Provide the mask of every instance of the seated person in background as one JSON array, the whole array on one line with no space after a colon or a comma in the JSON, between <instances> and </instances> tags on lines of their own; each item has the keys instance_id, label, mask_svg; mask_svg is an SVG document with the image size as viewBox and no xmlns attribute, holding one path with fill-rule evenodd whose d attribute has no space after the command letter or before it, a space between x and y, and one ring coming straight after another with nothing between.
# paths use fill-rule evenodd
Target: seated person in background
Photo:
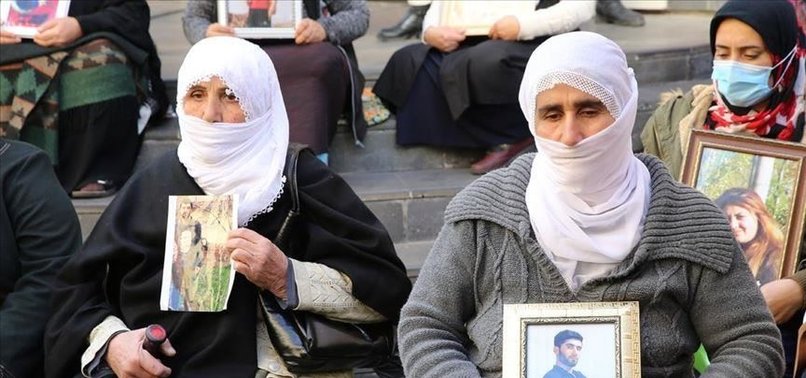
<instances>
[{"instance_id":1,"label":"seated person in background","mask_svg":"<svg viewBox=\"0 0 806 378\"><path fill-rule=\"evenodd\" d=\"M714 56L713 85L698 85L684 95L675 97L659 107L645 125L641 137L646 152L659 157L667 164L674 178L679 178L691 128L700 128L800 143L806 143L804 128L806 104L806 76L802 34L791 3L785 0L770 0L761 2L733 0L724 4L712 18L710 30L711 49ZM788 322L776 314L776 318L781 328L787 359L787 376L791 376L796 334L803 315L800 311L798 316L787 316ZM798 297L794 292L784 292L781 288L793 288L793 280L775 284L775 289L761 289L772 308ZM801 286L800 291L806 290L806 286ZM802 243L806 246L806 234ZM785 300L782 295L790 296Z\"/></svg>"},{"instance_id":2,"label":"seated person in background","mask_svg":"<svg viewBox=\"0 0 806 378\"><path fill-rule=\"evenodd\" d=\"M784 367L780 337L745 260L721 211L706 196L676 181L657 157L633 154L630 137L637 111L638 85L621 49L607 38L591 32L574 32L552 37L537 48L528 62L519 95L521 107L536 140L538 153L521 156L512 165L482 177L460 192L446 208L444 225L401 312L399 329L401 357L408 377L476 376L499 377L501 373L503 305L511 303L549 303L619 301L637 301L640 307L641 377L692 377L693 354L702 343L711 357L709 376L732 377L780 377Z\"/></svg>"},{"instance_id":3,"label":"seated person in background","mask_svg":"<svg viewBox=\"0 0 806 378\"><path fill-rule=\"evenodd\" d=\"M691 128L706 129L787 141L806 143L804 132L804 110L806 106L806 74L804 74L803 50L798 44L799 32L792 5L785 0L772 0L760 2L733 0L724 4L711 20L710 37L713 61L712 85L697 85L684 95L674 97L660 106L647 121L641 136L645 152L658 156L666 163L674 177L679 178Z\"/></svg>"},{"instance_id":4,"label":"seated person in background","mask_svg":"<svg viewBox=\"0 0 806 378\"><path fill-rule=\"evenodd\" d=\"M290 308L315 312L331 318L354 322L396 321L411 285L386 230L348 185L309 152L300 154L297 177L301 212L289 241L295 255L289 256L271 242L292 206L285 175L288 140L288 121L277 77L269 57L259 46L238 38L216 37L203 40L191 47L178 73L177 111L182 139L178 149L135 175L105 211L82 250L67 263L61 276L63 283L55 292L55 312L46 334L47 370L51 376L86 375L104 362L119 376L135 376L254 377L257 372L273 377L292 377L273 349L258 307L258 290L264 290L287 302ZM238 229L230 233L227 246L237 272L226 311L209 313L159 311L169 195L204 195L232 194L238 196ZM158 360L140 349L145 326L156 322L167 328L169 341L161 349L166 356Z\"/></svg>"},{"instance_id":5,"label":"seated person in background","mask_svg":"<svg viewBox=\"0 0 806 378\"><path fill-rule=\"evenodd\" d=\"M519 112L515 94L522 77L527 60L534 49L552 35L572 31L595 15L595 1L536 1L535 10L531 13L503 17L495 23L486 37L466 37L464 29L439 25L444 2L434 2L426 14L423 26L423 43L407 46L394 53L381 74L372 91L396 114L397 143L401 145L427 145L443 147L483 148L488 150L487 155L471 167L472 173L481 174L502 166L511 158L533 144L526 121Z\"/></svg>"},{"instance_id":6,"label":"seated person in background","mask_svg":"<svg viewBox=\"0 0 806 378\"><path fill-rule=\"evenodd\" d=\"M325 6L320 8L322 2L318 0L303 0L303 19L297 24L295 41L279 40L265 40L255 41L268 53L275 65L284 97L290 124L290 141L306 144L327 164L328 147L335 134L338 120L343 113L347 113L347 119L352 128L356 144L361 145L366 134L367 124L363 117L361 94L365 80L359 69L352 42L366 33L369 23L369 10L365 0L336 0L324 2ZM217 23L216 0L197 0L188 2L183 19L184 33L192 45L206 37L221 35L234 36L234 29ZM287 7L292 2L285 2Z\"/></svg>"},{"instance_id":7,"label":"seated person in background","mask_svg":"<svg viewBox=\"0 0 806 378\"><path fill-rule=\"evenodd\" d=\"M50 315L49 302L58 271L81 244L81 233L77 216L69 199L61 188L48 158L42 151L22 142L0 139L0 228L0 364L17 377L44 377L44 347L42 342L46 324Z\"/></svg>"},{"instance_id":8,"label":"seated person in background","mask_svg":"<svg viewBox=\"0 0 806 378\"><path fill-rule=\"evenodd\" d=\"M127 180L133 168L140 146L140 134L150 118L162 117L168 102L160 75L160 61L148 31L150 19L148 4L143 0L83 0L70 2L68 17L53 19L43 24L32 40L25 40L0 27L0 43L3 53L0 57L0 77L9 90L0 96L0 136L29 142L44 150L51 159L63 188L74 197L99 197L111 194Z\"/></svg>"}]
</instances>

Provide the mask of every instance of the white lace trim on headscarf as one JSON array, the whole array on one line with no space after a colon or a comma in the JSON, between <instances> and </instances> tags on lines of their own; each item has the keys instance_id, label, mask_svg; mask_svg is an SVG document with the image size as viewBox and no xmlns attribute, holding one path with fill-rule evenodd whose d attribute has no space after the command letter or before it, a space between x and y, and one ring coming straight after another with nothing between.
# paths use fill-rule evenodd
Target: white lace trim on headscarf
<instances>
[{"instance_id":1,"label":"white lace trim on headscarf","mask_svg":"<svg viewBox=\"0 0 806 378\"><path fill-rule=\"evenodd\" d=\"M216 195L233 194L239 196L238 223L242 226L248 223L256 215L270 211L274 202L281 193L284 181L283 173L289 138L288 120L275 69L267 54L258 46L242 39L230 37L212 37L200 41L191 48L180 68L177 80L177 111L182 139L178 148L179 161L186 167L189 174L206 194ZM222 80L237 98L246 118L246 123L211 123L184 113L183 98L190 87L215 76Z\"/></svg>"},{"instance_id":2,"label":"white lace trim on headscarf","mask_svg":"<svg viewBox=\"0 0 806 378\"><path fill-rule=\"evenodd\" d=\"M650 194L650 178L648 170L632 153L631 134L636 115L638 94L637 83L622 51L615 43L600 35L588 32L574 32L553 37L539 46L531 56L520 88L519 101L531 131L535 134L536 95L559 84L565 84L596 97L603 103L615 120L609 127L571 147L559 142L535 136L538 151L532 165L530 181L526 191L526 202L532 226L538 241L571 288L576 289L586 281L604 275L626 258L638 243L642 230Z\"/></svg>"}]
</instances>

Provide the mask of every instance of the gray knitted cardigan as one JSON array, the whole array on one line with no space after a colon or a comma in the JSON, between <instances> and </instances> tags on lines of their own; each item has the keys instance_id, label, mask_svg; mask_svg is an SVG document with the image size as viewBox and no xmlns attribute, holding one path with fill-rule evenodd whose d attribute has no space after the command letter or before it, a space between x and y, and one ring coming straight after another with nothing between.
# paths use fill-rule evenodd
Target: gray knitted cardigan
<instances>
[{"instance_id":1,"label":"gray knitted cardigan","mask_svg":"<svg viewBox=\"0 0 806 378\"><path fill-rule=\"evenodd\" d=\"M344 45L349 43L365 34L369 25L369 9L365 0L329 0L325 2L332 15L320 17L317 21L322 25L326 32L328 41L338 45ZM190 43L194 44L204 38L208 26L212 23L217 21L216 0L189 0L183 18L183 30ZM307 17L305 7L303 7L303 17Z\"/></svg>"},{"instance_id":2,"label":"gray knitted cardigan","mask_svg":"<svg viewBox=\"0 0 806 378\"><path fill-rule=\"evenodd\" d=\"M702 342L712 361L706 377L781 377L784 365L780 337L750 271L723 215L705 196L676 182L659 160L648 155L637 155L651 173L651 198L643 234L637 248L609 275L588 281L574 293L569 289L561 275L535 241L524 198L534 153L519 158L508 168L495 171L475 181L456 196L446 209L444 225L422 269L407 303L402 309L399 331L400 350L406 374L410 377L497 377L501 375L502 355L502 303L638 301L640 306L642 377L692 377L692 355Z\"/></svg>"}]
</instances>

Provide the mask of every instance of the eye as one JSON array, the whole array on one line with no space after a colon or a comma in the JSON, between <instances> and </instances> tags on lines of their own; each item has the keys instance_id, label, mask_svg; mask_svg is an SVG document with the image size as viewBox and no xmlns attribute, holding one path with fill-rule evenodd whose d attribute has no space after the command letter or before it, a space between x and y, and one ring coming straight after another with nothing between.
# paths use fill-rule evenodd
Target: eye
<instances>
[{"instance_id":1,"label":"eye","mask_svg":"<svg viewBox=\"0 0 806 378\"><path fill-rule=\"evenodd\" d=\"M561 113L556 111L550 111L545 113L544 113L541 118L542 119L548 121L557 121L561 119Z\"/></svg>"},{"instance_id":2,"label":"eye","mask_svg":"<svg viewBox=\"0 0 806 378\"><path fill-rule=\"evenodd\" d=\"M601 114L601 110L600 109L592 108L583 108L580 112L580 116L588 118L592 118L596 117Z\"/></svg>"},{"instance_id":3,"label":"eye","mask_svg":"<svg viewBox=\"0 0 806 378\"><path fill-rule=\"evenodd\" d=\"M204 98L204 91L197 89L193 90L192 90L188 93L188 97L195 100L200 100Z\"/></svg>"}]
</instances>

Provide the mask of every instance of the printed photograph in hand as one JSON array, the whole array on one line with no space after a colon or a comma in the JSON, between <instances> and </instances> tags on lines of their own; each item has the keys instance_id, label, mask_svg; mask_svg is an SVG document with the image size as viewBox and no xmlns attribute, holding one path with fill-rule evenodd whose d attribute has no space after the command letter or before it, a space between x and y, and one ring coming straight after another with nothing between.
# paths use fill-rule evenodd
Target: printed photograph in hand
<instances>
[{"instance_id":1,"label":"printed photograph in hand","mask_svg":"<svg viewBox=\"0 0 806 378\"><path fill-rule=\"evenodd\" d=\"M292 38L296 22L301 19L301 1L297 0L218 0L218 23L233 27L237 36L247 38Z\"/></svg>"},{"instance_id":2,"label":"printed photograph in hand","mask_svg":"<svg viewBox=\"0 0 806 378\"><path fill-rule=\"evenodd\" d=\"M21 37L32 38L36 33L37 27L52 19L62 17L66 17L69 9L69 1L59 0L2 0L0 3L0 19L3 28Z\"/></svg>"},{"instance_id":3,"label":"printed photograph in hand","mask_svg":"<svg viewBox=\"0 0 806 378\"><path fill-rule=\"evenodd\" d=\"M226 307L235 273L232 268L228 252L225 247L228 233L237 227L237 206L232 196L171 196L169 202L169 215L166 239L166 248L160 304L163 311L223 311Z\"/></svg>"}]
</instances>

